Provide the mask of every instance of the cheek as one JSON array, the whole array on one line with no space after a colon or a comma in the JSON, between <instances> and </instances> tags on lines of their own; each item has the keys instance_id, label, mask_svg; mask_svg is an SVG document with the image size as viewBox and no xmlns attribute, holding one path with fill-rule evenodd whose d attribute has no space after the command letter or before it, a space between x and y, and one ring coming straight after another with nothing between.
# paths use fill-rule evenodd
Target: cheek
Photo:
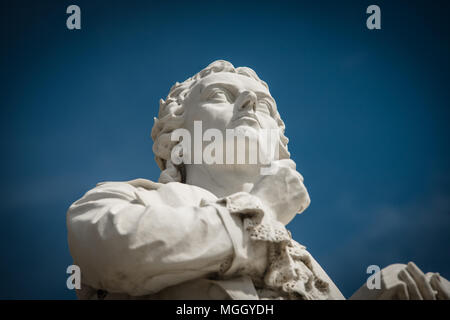
<instances>
[{"instance_id":1,"label":"cheek","mask_svg":"<svg viewBox=\"0 0 450 320\"><path fill-rule=\"evenodd\" d=\"M233 115L232 106L226 105L221 105L215 104L213 105L204 105L199 108L200 111L197 120L201 120L204 129L215 128L221 130L227 127L231 120Z\"/></svg>"},{"instance_id":2,"label":"cheek","mask_svg":"<svg viewBox=\"0 0 450 320\"><path fill-rule=\"evenodd\" d=\"M192 134L194 134L194 121L201 121L201 127L202 135L209 129L217 129L221 131L224 136L225 136L226 129L231 121L233 114L231 107L214 105L200 105L193 109L189 110L185 115L185 120L183 124L184 129L186 129Z\"/></svg>"}]
</instances>

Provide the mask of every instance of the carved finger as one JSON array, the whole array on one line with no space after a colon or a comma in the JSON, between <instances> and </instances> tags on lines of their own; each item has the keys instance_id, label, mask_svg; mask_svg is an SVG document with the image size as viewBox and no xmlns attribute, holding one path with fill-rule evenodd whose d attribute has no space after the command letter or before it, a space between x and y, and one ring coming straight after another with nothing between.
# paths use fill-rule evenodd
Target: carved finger
<instances>
[{"instance_id":1,"label":"carved finger","mask_svg":"<svg viewBox=\"0 0 450 320\"><path fill-rule=\"evenodd\" d=\"M424 300L435 300L436 298L430 284L428 282L424 274L413 262L409 262L406 267L406 269L412 277L416 283L419 289Z\"/></svg>"},{"instance_id":2,"label":"carved finger","mask_svg":"<svg viewBox=\"0 0 450 320\"><path fill-rule=\"evenodd\" d=\"M429 278L429 282L432 288L437 292L436 296L437 300L450 300L450 287L445 286L444 280L445 282L446 280L440 277L439 273L433 273L427 278ZM427 273L428 277L429 273Z\"/></svg>"},{"instance_id":3,"label":"carved finger","mask_svg":"<svg viewBox=\"0 0 450 320\"><path fill-rule=\"evenodd\" d=\"M404 269L403 268L398 274L399 279L405 282L407 286L410 300L423 300L423 298L414 280L408 272Z\"/></svg>"}]
</instances>

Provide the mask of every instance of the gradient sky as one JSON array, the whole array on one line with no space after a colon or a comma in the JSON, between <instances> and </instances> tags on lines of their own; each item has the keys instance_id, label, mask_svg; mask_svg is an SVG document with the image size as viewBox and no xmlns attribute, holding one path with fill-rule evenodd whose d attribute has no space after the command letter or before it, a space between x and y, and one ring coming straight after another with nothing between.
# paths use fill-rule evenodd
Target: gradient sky
<instances>
[{"instance_id":1,"label":"gradient sky","mask_svg":"<svg viewBox=\"0 0 450 320\"><path fill-rule=\"evenodd\" d=\"M237 66L251 66L268 85L286 124L290 152L305 180L312 200L311 206L288 226L296 240L305 245L347 297L366 281L366 267L373 264L383 267L392 263L414 261L425 271L439 272L450 279L450 224L449 81L449 2L431 1L300 1L296 2L206 1L56 1L1 1L1 87L0 246L0 298L29 299L74 299L76 294L66 288L66 269L72 262L68 249L65 213L70 204L100 181L111 180L121 181L141 177L157 181L160 172L153 159L150 131L157 113L159 98L165 98L174 81L182 81L218 59L225 59ZM81 7L82 30L70 31L66 28L66 7L74 3ZM381 7L382 30L371 31L366 28L366 7L376 3Z\"/></svg>"}]
</instances>

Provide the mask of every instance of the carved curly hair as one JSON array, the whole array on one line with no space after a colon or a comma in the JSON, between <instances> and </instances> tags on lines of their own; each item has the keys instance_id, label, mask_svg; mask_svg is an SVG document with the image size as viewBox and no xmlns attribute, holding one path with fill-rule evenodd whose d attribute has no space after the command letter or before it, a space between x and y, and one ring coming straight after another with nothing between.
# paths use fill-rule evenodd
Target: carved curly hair
<instances>
[{"instance_id":1,"label":"carved curly hair","mask_svg":"<svg viewBox=\"0 0 450 320\"><path fill-rule=\"evenodd\" d=\"M268 89L267 83L260 79L252 69L245 67L235 68L230 62L222 60L217 60L212 63L195 75L181 83L177 82L173 85L165 101L160 98L160 104L158 118L154 117L154 125L151 132L151 136L154 142L153 146L153 150L157 164L162 171L158 181L161 183L166 183L175 181L185 183L185 172L183 164L177 165L173 164L171 160L171 154L172 150L180 141L171 141L171 134L176 128L181 128L184 122L184 100L190 92L191 88L201 79L213 73L226 72L235 73L249 77L257 81ZM285 126L278 112L276 110L273 116L277 123L280 130L280 159L285 159L290 157L287 147L288 139L284 134Z\"/></svg>"}]
</instances>

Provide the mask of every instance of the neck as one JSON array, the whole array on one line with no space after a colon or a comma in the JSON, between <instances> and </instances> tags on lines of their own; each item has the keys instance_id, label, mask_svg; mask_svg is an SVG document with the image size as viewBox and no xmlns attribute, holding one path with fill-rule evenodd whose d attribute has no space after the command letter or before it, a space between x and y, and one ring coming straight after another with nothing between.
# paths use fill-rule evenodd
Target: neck
<instances>
[{"instance_id":1,"label":"neck","mask_svg":"<svg viewBox=\"0 0 450 320\"><path fill-rule=\"evenodd\" d=\"M186 183L200 187L209 191L219 198L227 196L237 192L250 192L254 184L259 179L259 167L246 165L233 166L221 165L194 165L186 165Z\"/></svg>"}]
</instances>

